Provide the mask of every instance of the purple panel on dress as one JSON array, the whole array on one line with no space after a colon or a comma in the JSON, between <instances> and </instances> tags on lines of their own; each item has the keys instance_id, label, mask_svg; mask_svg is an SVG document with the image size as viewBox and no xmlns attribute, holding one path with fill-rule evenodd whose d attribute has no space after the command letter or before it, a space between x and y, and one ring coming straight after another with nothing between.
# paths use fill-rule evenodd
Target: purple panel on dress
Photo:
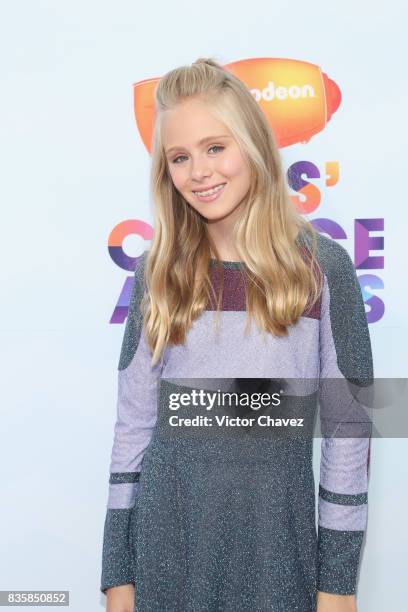
<instances>
[{"instance_id":1,"label":"purple panel on dress","mask_svg":"<svg viewBox=\"0 0 408 612\"><path fill-rule=\"evenodd\" d=\"M209 271L211 282L217 297L221 286L221 279L224 275L224 287L221 306L221 310L226 311L246 311L245 286L245 281L242 269L216 268L214 265ZM206 310L216 310L216 302L212 294Z\"/></svg>"},{"instance_id":2,"label":"purple panel on dress","mask_svg":"<svg viewBox=\"0 0 408 612\"><path fill-rule=\"evenodd\" d=\"M135 501L139 486L138 482L134 483L127 483L109 484L109 494L107 507L111 509L119 509L130 508L134 506Z\"/></svg>"},{"instance_id":3,"label":"purple panel on dress","mask_svg":"<svg viewBox=\"0 0 408 612\"><path fill-rule=\"evenodd\" d=\"M321 446L320 479L320 484L329 491L342 494L355 494L367 492L368 487L367 464L367 458L369 443L369 438L323 438Z\"/></svg>"},{"instance_id":4,"label":"purple panel on dress","mask_svg":"<svg viewBox=\"0 0 408 612\"><path fill-rule=\"evenodd\" d=\"M239 377L268 378L278 377L289 378L318 378L319 366L319 321L311 318L301 317L297 324L288 328L288 336L277 337L267 333L263 334L259 331L254 321L251 322L250 334L244 336L247 313L243 311L225 311L220 313L220 330L215 329L215 311L205 311L194 323L188 334L185 345L168 346L166 361L162 375L166 378L233 378Z\"/></svg>"},{"instance_id":5,"label":"purple panel on dress","mask_svg":"<svg viewBox=\"0 0 408 612\"><path fill-rule=\"evenodd\" d=\"M324 500L319 495L318 502L318 524L323 527L338 530L348 530L352 531L361 530L365 530L367 519L367 504L353 505L352 506L335 504Z\"/></svg>"},{"instance_id":6,"label":"purple panel on dress","mask_svg":"<svg viewBox=\"0 0 408 612\"><path fill-rule=\"evenodd\" d=\"M225 268L219 269L212 265L209 272L211 282L217 296L220 289L222 276L224 276L224 287L221 305L221 310L226 311L246 311L246 298L245 293L246 279L244 275L243 269L237 268ZM310 308L307 304L302 316L316 319L320 319L320 299ZM212 293L206 310L216 310L216 301Z\"/></svg>"},{"instance_id":7,"label":"purple panel on dress","mask_svg":"<svg viewBox=\"0 0 408 612\"><path fill-rule=\"evenodd\" d=\"M132 472L139 471L144 453L150 441L157 416L157 384L161 371L161 363L156 364L155 368L151 368L151 354L145 342L144 334L142 332L134 357L126 369L118 371L117 419L114 431L114 440L111 457L110 472Z\"/></svg>"}]
</instances>

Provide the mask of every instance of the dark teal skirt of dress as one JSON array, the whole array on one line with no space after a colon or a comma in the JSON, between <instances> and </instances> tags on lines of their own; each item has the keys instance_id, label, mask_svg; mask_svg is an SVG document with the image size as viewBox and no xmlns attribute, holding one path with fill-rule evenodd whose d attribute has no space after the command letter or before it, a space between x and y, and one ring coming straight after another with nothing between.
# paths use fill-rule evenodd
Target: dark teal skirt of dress
<instances>
[{"instance_id":1,"label":"dark teal skirt of dress","mask_svg":"<svg viewBox=\"0 0 408 612\"><path fill-rule=\"evenodd\" d=\"M315 612L316 606L317 537L315 522L315 488L312 464L312 437L284 437L252 428L202 428L192 429L169 428L165 402L158 405L158 418L153 436L144 456L131 532L131 542L135 566L135 612Z\"/></svg>"}]
</instances>

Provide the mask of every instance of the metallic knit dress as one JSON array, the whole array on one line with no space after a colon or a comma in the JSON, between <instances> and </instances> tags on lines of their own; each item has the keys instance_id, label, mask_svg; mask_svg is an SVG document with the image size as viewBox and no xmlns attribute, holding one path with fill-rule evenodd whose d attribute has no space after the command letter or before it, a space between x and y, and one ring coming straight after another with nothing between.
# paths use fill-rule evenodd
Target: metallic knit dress
<instances>
[{"instance_id":1,"label":"metallic knit dress","mask_svg":"<svg viewBox=\"0 0 408 612\"><path fill-rule=\"evenodd\" d=\"M316 612L316 590L341 594L355 594L361 547L366 525L370 435L322 436L318 498L312 469L313 430L318 402L324 430L335 422L337 431L351 422L356 432L368 431L354 392L368 387L373 375L371 347L364 305L354 266L345 248L332 240L319 234L317 258L324 279L320 300L281 338L260 331L253 320L249 335L243 335L247 316L242 262L222 262L221 268L211 261L210 276L216 292L223 274L224 284L219 330L214 323L216 304L211 302L192 326L183 345L168 345L158 365L151 367L151 353L145 341L140 305L145 287L143 278L147 251L138 259L118 368L118 398L103 541L101 591L123 584L135 584L135 612ZM250 394L281 393L281 406L250 407L223 404L217 391ZM211 407L180 402L175 408L174 398L191 397L194 390L218 396ZM259 426L258 418L277 420L284 417L303 418L304 427ZM195 417L208 420L200 426L174 426L169 423ZM239 416L242 427L224 424ZM317 390L323 380L329 383L325 391ZM221 427L215 419L225 417Z\"/></svg>"}]
</instances>

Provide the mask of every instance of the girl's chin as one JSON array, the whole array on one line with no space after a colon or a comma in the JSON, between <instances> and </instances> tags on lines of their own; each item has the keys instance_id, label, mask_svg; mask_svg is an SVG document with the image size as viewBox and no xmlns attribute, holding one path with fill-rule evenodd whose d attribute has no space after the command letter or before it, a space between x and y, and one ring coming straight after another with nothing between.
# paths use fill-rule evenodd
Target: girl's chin
<instances>
[{"instance_id":1,"label":"girl's chin","mask_svg":"<svg viewBox=\"0 0 408 612\"><path fill-rule=\"evenodd\" d=\"M190 206L205 219L210 222L214 222L219 221L228 217L234 213L234 216L238 214L237 208L239 208L239 204L231 207L225 204L227 203L216 203L218 202L197 205L197 202L189 202Z\"/></svg>"},{"instance_id":2,"label":"girl's chin","mask_svg":"<svg viewBox=\"0 0 408 612\"><path fill-rule=\"evenodd\" d=\"M229 217L234 213L234 209L232 210L228 210L208 211L204 212L200 211L200 214L209 222L215 222L220 221Z\"/></svg>"}]
</instances>

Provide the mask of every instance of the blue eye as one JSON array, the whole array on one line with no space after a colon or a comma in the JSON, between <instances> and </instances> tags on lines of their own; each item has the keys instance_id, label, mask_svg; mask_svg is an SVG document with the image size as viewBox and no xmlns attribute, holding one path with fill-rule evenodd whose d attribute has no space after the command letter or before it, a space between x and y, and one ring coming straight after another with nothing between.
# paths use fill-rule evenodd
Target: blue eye
<instances>
[{"instance_id":1,"label":"blue eye","mask_svg":"<svg viewBox=\"0 0 408 612\"><path fill-rule=\"evenodd\" d=\"M174 164L176 164L178 159L182 158L180 157L186 157L184 156L179 156L175 158L172 162Z\"/></svg>"},{"instance_id":2,"label":"blue eye","mask_svg":"<svg viewBox=\"0 0 408 612\"><path fill-rule=\"evenodd\" d=\"M208 149L209 151L213 149L219 149L223 150L225 148L224 146L214 145ZM182 158L187 156L181 155L177 157L171 162L174 164L178 164L177 160L178 160Z\"/></svg>"},{"instance_id":3,"label":"blue eye","mask_svg":"<svg viewBox=\"0 0 408 612\"><path fill-rule=\"evenodd\" d=\"M225 148L222 146L214 145L214 146L209 149L209 150L214 149L219 149L223 150Z\"/></svg>"}]
</instances>

